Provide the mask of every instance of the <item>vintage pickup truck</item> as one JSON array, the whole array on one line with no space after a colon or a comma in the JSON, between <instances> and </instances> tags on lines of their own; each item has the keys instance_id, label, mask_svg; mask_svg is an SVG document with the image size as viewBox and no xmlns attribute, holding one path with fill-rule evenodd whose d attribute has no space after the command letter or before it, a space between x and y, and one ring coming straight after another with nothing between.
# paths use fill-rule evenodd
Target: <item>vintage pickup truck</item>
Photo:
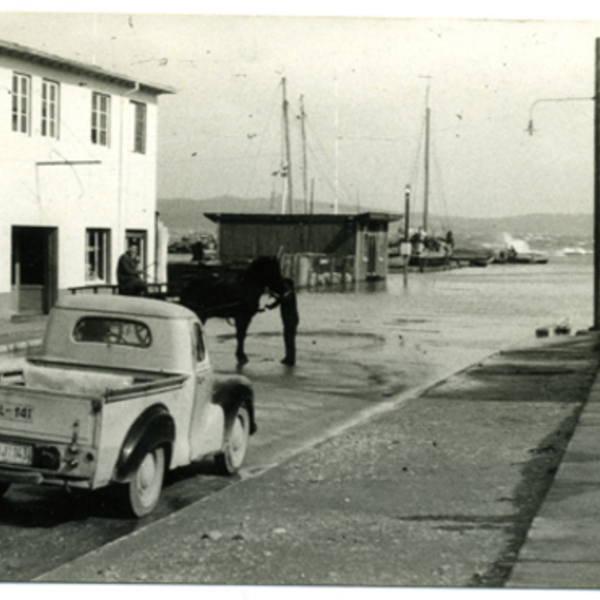
<instances>
[{"instance_id":1,"label":"vintage pickup truck","mask_svg":"<svg viewBox=\"0 0 600 600\"><path fill-rule=\"evenodd\" d=\"M22 370L0 373L0 496L6 493L11 483L60 485L65 487L93 490L111 484L118 484L124 507L135 516L142 517L151 512L159 501L165 472L213 456L218 469L225 474L237 473L244 460L250 436L256 429L251 382L241 375L217 375L212 369L201 324L196 315L184 307L164 301L120 296L88 294L72 296L59 300L50 313L41 355L27 358Z\"/></svg>"}]
</instances>

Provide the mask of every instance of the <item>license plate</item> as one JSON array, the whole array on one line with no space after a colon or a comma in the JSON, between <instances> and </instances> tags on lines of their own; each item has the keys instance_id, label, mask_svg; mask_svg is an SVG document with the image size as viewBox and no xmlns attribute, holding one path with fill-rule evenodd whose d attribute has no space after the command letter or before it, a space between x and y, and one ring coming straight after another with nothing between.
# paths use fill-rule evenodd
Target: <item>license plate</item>
<instances>
[{"instance_id":1,"label":"license plate","mask_svg":"<svg viewBox=\"0 0 600 600\"><path fill-rule=\"evenodd\" d=\"M33 451L32 446L13 444L0 442L0 462L22 465L32 465Z\"/></svg>"},{"instance_id":2,"label":"license plate","mask_svg":"<svg viewBox=\"0 0 600 600\"><path fill-rule=\"evenodd\" d=\"M33 407L8 403L0 404L0 418L8 420L32 423Z\"/></svg>"}]
</instances>

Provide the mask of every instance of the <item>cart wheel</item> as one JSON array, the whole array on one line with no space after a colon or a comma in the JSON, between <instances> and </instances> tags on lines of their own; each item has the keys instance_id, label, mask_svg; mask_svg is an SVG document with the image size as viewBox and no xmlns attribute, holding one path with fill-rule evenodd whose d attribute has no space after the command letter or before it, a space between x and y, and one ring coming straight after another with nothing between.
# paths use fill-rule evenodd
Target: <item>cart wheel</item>
<instances>
[{"instance_id":1,"label":"cart wheel","mask_svg":"<svg viewBox=\"0 0 600 600\"><path fill-rule=\"evenodd\" d=\"M237 410L233 422L226 432L225 442L223 451L215 456L216 465L220 473L227 475L233 475L240 469L244 461L248 447L250 432L250 419L249 412L245 403L242 403Z\"/></svg>"},{"instance_id":2,"label":"cart wheel","mask_svg":"<svg viewBox=\"0 0 600 600\"><path fill-rule=\"evenodd\" d=\"M0 482L0 498L4 496L8 490L11 484L10 483L6 483Z\"/></svg>"},{"instance_id":3,"label":"cart wheel","mask_svg":"<svg viewBox=\"0 0 600 600\"><path fill-rule=\"evenodd\" d=\"M162 447L158 447L147 453L139 466L134 473L131 480L127 484L127 504L129 509L135 516L141 518L151 513L158 503L161 493L165 469L165 452Z\"/></svg>"}]
</instances>

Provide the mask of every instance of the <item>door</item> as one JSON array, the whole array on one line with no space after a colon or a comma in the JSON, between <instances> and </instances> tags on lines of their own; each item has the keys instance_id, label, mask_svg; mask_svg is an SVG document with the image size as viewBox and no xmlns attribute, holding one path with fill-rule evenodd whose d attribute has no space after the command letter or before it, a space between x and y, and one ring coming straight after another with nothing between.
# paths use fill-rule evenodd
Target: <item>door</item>
<instances>
[{"instance_id":1,"label":"door","mask_svg":"<svg viewBox=\"0 0 600 600\"><path fill-rule=\"evenodd\" d=\"M192 325L192 336L194 347L194 373L195 379L194 402L190 427L190 460L197 460L206 454L220 449L223 441L224 425L224 416L220 407L212 403L212 388L213 384L212 373L207 353L202 328L195 321Z\"/></svg>"},{"instance_id":2,"label":"door","mask_svg":"<svg viewBox=\"0 0 600 600\"><path fill-rule=\"evenodd\" d=\"M56 301L58 293L58 229L50 227L38 227L12 226L12 277L13 307L18 313L27 314L47 314Z\"/></svg>"},{"instance_id":3,"label":"door","mask_svg":"<svg viewBox=\"0 0 600 600\"><path fill-rule=\"evenodd\" d=\"M376 233L368 232L365 236L366 240L367 262L367 278L377 277L377 260L378 256L377 247L377 237Z\"/></svg>"}]
</instances>

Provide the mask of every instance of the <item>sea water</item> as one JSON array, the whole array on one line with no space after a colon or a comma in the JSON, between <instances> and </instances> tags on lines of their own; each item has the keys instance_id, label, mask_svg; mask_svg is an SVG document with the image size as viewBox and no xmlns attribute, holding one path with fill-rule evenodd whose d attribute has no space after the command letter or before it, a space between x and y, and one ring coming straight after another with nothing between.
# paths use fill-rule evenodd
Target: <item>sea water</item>
<instances>
[{"instance_id":1,"label":"sea water","mask_svg":"<svg viewBox=\"0 0 600 600\"><path fill-rule=\"evenodd\" d=\"M403 273L389 273L385 281L335 289L326 286L298 292L302 323L309 328L325 320L376 331L392 327L406 330L416 335L436 334L457 340L462 344L485 344L492 349L501 349L512 344L535 339L537 329L548 327L552 336L556 323L568 321L572 334L593 326L593 256L587 255L554 256L545 264L492 264L486 267L468 267L422 273L410 272L406 278Z\"/></svg>"}]
</instances>

